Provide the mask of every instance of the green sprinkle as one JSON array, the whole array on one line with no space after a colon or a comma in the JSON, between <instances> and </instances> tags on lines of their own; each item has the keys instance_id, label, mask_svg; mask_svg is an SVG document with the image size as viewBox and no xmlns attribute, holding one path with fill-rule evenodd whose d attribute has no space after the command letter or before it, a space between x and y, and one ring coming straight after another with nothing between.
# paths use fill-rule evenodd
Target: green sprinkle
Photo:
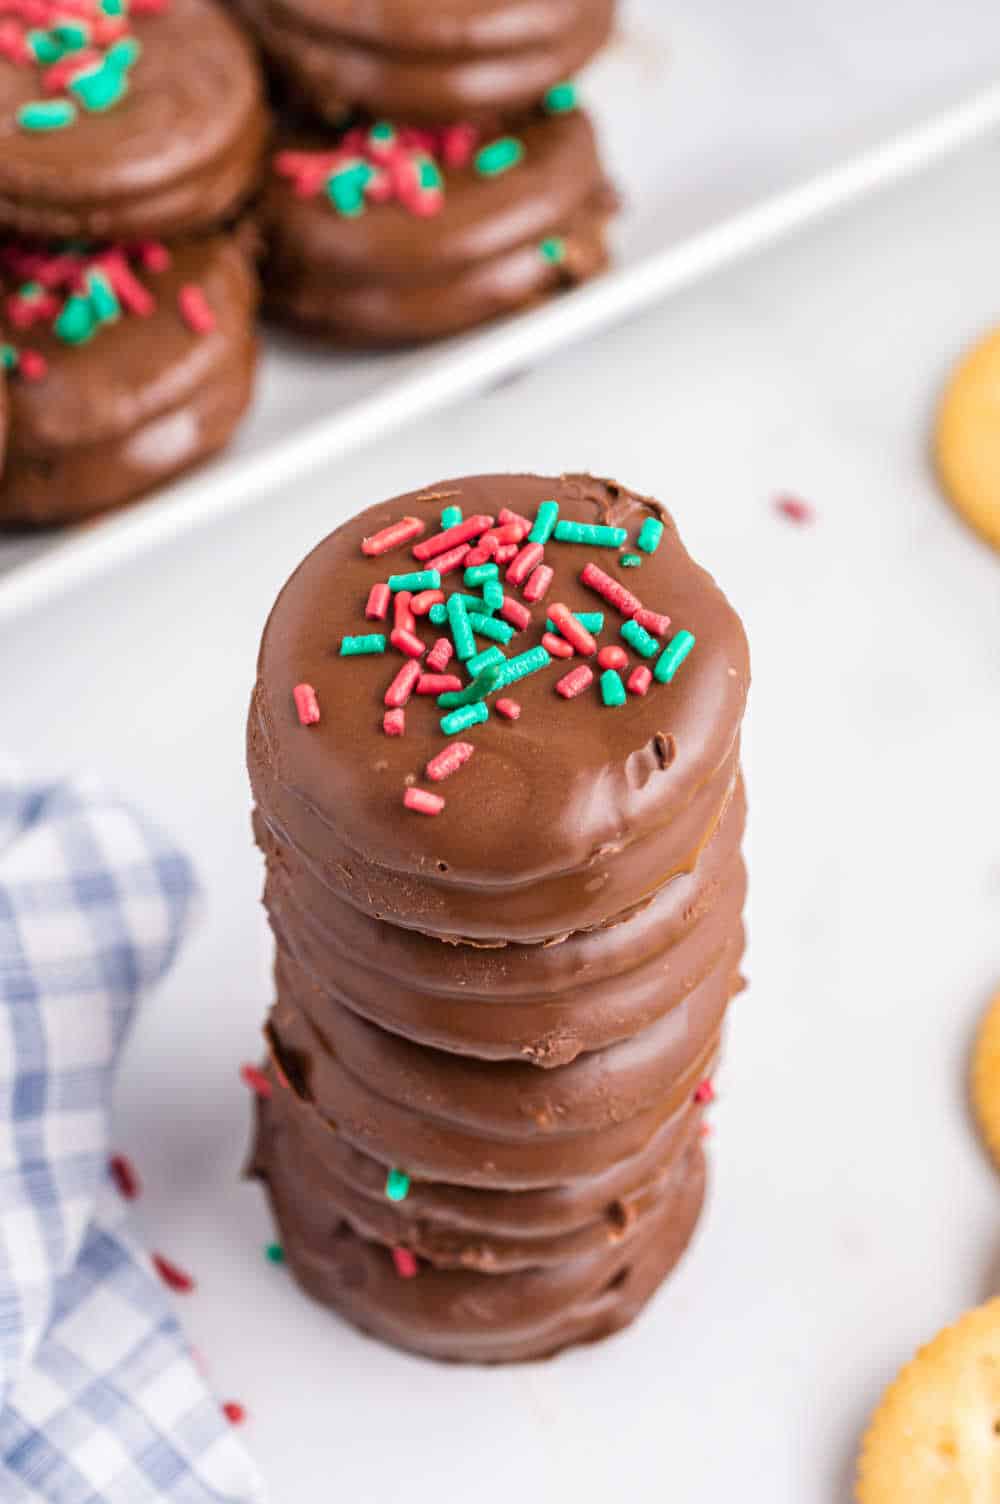
<instances>
[{"instance_id":1,"label":"green sprinkle","mask_svg":"<svg viewBox=\"0 0 1000 1504\"><path fill-rule=\"evenodd\" d=\"M478 612L469 612L468 617L469 624L475 634L485 637L493 642L497 642L505 644L509 643L514 635L514 627L503 620L495 620L491 617Z\"/></svg>"},{"instance_id":2,"label":"green sprinkle","mask_svg":"<svg viewBox=\"0 0 1000 1504\"><path fill-rule=\"evenodd\" d=\"M435 568L403 574L391 575L388 581L389 589L394 593L405 590L415 593L428 589L439 589L441 584L441 578L439 573Z\"/></svg>"},{"instance_id":3,"label":"green sprinkle","mask_svg":"<svg viewBox=\"0 0 1000 1504\"><path fill-rule=\"evenodd\" d=\"M643 561L638 554L624 554L620 557L619 562L622 567L631 568L639 567Z\"/></svg>"},{"instance_id":4,"label":"green sprinkle","mask_svg":"<svg viewBox=\"0 0 1000 1504\"><path fill-rule=\"evenodd\" d=\"M121 315L120 303L106 274L95 268L87 274L86 284L92 309L96 318L99 323L115 322Z\"/></svg>"},{"instance_id":5,"label":"green sprinkle","mask_svg":"<svg viewBox=\"0 0 1000 1504\"><path fill-rule=\"evenodd\" d=\"M378 121L370 128L369 135L370 140L378 144L388 144L394 141L396 137L396 133L392 123L385 121Z\"/></svg>"},{"instance_id":6,"label":"green sprinkle","mask_svg":"<svg viewBox=\"0 0 1000 1504\"><path fill-rule=\"evenodd\" d=\"M464 573L464 583L471 588L480 587L488 581L499 579L499 567L494 563L485 563L467 568Z\"/></svg>"},{"instance_id":7,"label":"green sprinkle","mask_svg":"<svg viewBox=\"0 0 1000 1504\"><path fill-rule=\"evenodd\" d=\"M544 668L552 661L551 656L544 647L539 645L508 660L505 666L499 669L500 680L496 688L504 688Z\"/></svg>"},{"instance_id":8,"label":"green sprinkle","mask_svg":"<svg viewBox=\"0 0 1000 1504\"><path fill-rule=\"evenodd\" d=\"M694 648L696 639L688 630L678 632L663 652L653 670L655 678L662 683L671 683L677 670Z\"/></svg>"},{"instance_id":9,"label":"green sprinkle","mask_svg":"<svg viewBox=\"0 0 1000 1504\"><path fill-rule=\"evenodd\" d=\"M82 50L90 41L90 28L79 21L64 21L51 28L50 34L61 46L64 52L70 53Z\"/></svg>"},{"instance_id":10,"label":"green sprinkle","mask_svg":"<svg viewBox=\"0 0 1000 1504\"><path fill-rule=\"evenodd\" d=\"M491 646L475 655L466 662L467 671L476 678L486 669L504 663L506 659L501 648L495 645Z\"/></svg>"},{"instance_id":11,"label":"green sprinkle","mask_svg":"<svg viewBox=\"0 0 1000 1504\"><path fill-rule=\"evenodd\" d=\"M419 187L425 190L435 190L443 187L443 178L436 164L431 158L427 157L420 161L417 173Z\"/></svg>"},{"instance_id":12,"label":"green sprinkle","mask_svg":"<svg viewBox=\"0 0 1000 1504\"><path fill-rule=\"evenodd\" d=\"M436 626L441 626L445 624L447 620L447 610L444 603L437 602L432 605L428 614L432 624Z\"/></svg>"},{"instance_id":13,"label":"green sprinkle","mask_svg":"<svg viewBox=\"0 0 1000 1504\"><path fill-rule=\"evenodd\" d=\"M385 1195L391 1202L402 1202L406 1197L410 1188L410 1179L403 1171L393 1168L388 1173L385 1188Z\"/></svg>"},{"instance_id":14,"label":"green sprinkle","mask_svg":"<svg viewBox=\"0 0 1000 1504\"><path fill-rule=\"evenodd\" d=\"M485 583L483 587L483 600L491 613L500 609L504 602L504 593L502 585L496 580Z\"/></svg>"},{"instance_id":15,"label":"green sprinkle","mask_svg":"<svg viewBox=\"0 0 1000 1504\"><path fill-rule=\"evenodd\" d=\"M105 54L104 60L107 65L116 70L120 71L133 67L138 60L142 50L140 41L133 37L123 37L114 43Z\"/></svg>"},{"instance_id":16,"label":"green sprinkle","mask_svg":"<svg viewBox=\"0 0 1000 1504\"><path fill-rule=\"evenodd\" d=\"M69 344L81 344L87 342L95 333L98 323L90 298L81 294L73 294L66 301L53 327L58 338Z\"/></svg>"},{"instance_id":17,"label":"green sprinkle","mask_svg":"<svg viewBox=\"0 0 1000 1504\"><path fill-rule=\"evenodd\" d=\"M17 113L17 122L22 129L34 132L43 132L63 129L72 124L78 116L75 105L70 100L46 100L32 102L20 107Z\"/></svg>"},{"instance_id":18,"label":"green sprinkle","mask_svg":"<svg viewBox=\"0 0 1000 1504\"><path fill-rule=\"evenodd\" d=\"M446 530L461 523L463 519L463 513L461 508L456 505L449 505L442 510L440 518L440 525L442 530Z\"/></svg>"},{"instance_id":19,"label":"green sprinkle","mask_svg":"<svg viewBox=\"0 0 1000 1504\"><path fill-rule=\"evenodd\" d=\"M89 113L101 113L111 108L123 98L128 89L128 80L123 70L105 64L97 68L84 71L70 81L67 89Z\"/></svg>"},{"instance_id":20,"label":"green sprinkle","mask_svg":"<svg viewBox=\"0 0 1000 1504\"><path fill-rule=\"evenodd\" d=\"M657 639L633 619L628 619L621 628L621 637L642 656L648 658L653 657L660 649L660 644Z\"/></svg>"},{"instance_id":21,"label":"green sprinkle","mask_svg":"<svg viewBox=\"0 0 1000 1504\"><path fill-rule=\"evenodd\" d=\"M473 681L461 691L447 691L437 697L437 705L443 709L453 709L472 704L482 700L500 686L503 671L500 664L489 666L480 672Z\"/></svg>"},{"instance_id":22,"label":"green sprinkle","mask_svg":"<svg viewBox=\"0 0 1000 1504\"><path fill-rule=\"evenodd\" d=\"M470 704L455 710L442 718L440 723L441 729L446 735L452 735L465 730L477 724L485 722L489 716L489 710L483 701L479 700L476 704Z\"/></svg>"},{"instance_id":23,"label":"green sprinkle","mask_svg":"<svg viewBox=\"0 0 1000 1504\"><path fill-rule=\"evenodd\" d=\"M503 137L482 148L475 156L474 165L476 172L485 177L497 176L511 169L521 161L524 155L524 144L516 137Z\"/></svg>"},{"instance_id":24,"label":"green sprinkle","mask_svg":"<svg viewBox=\"0 0 1000 1504\"><path fill-rule=\"evenodd\" d=\"M533 525L528 535L528 542L544 544L549 541L557 524L559 513L559 504L554 500L545 500L540 505Z\"/></svg>"},{"instance_id":25,"label":"green sprinkle","mask_svg":"<svg viewBox=\"0 0 1000 1504\"><path fill-rule=\"evenodd\" d=\"M655 553L660 544L664 531L664 526L661 521L653 517L648 517L644 521L637 540L637 545L639 549L648 554Z\"/></svg>"},{"instance_id":26,"label":"green sprinkle","mask_svg":"<svg viewBox=\"0 0 1000 1504\"><path fill-rule=\"evenodd\" d=\"M284 1250L281 1244L276 1242L271 1242L265 1246L265 1257L272 1263L279 1265L284 1263L285 1257Z\"/></svg>"},{"instance_id":27,"label":"green sprinkle","mask_svg":"<svg viewBox=\"0 0 1000 1504\"><path fill-rule=\"evenodd\" d=\"M589 631L595 635L599 634L603 631L605 618L602 612L575 612L573 616ZM557 634L559 630L551 620L547 619L546 630Z\"/></svg>"},{"instance_id":28,"label":"green sprinkle","mask_svg":"<svg viewBox=\"0 0 1000 1504\"><path fill-rule=\"evenodd\" d=\"M125 15L127 8L125 0L99 0L98 8L103 15L115 17Z\"/></svg>"},{"instance_id":29,"label":"green sprinkle","mask_svg":"<svg viewBox=\"0 0 1000 1504\"><path fill-rule=\"evenodd\" d=\"M327 195L333 205L342 216L350 218L359 216L364 211L364 193L368 183L374 174L374 169L367 163L362 161L331 174L326 183Z\"/></svg>"},{"instance_id":30,"label":"green sprinkle","mask_svg":"<svg viewBox=\"0 0 1000 1504\"><path fill-rule=\"evenodd\" d=\"M602 698L604 705L610 707L618 707L624 705L627 697L625 687L618 672L610 668L602 673L600 679L600 686Z\"/></svg>"},{"instance_id":31,"label":"green sprinkle","mask_svg":"<svg viewBox=\"0 0 1000 1504\"><path fill-rule=\"evenodd\" d=\"M456 653L459 659L464 661L475 655L476 645L464 602L459 595L451 594L446 604L447 616Z\"/></svg>"},{"instance_id":32,"label":"green sprinkle","mask_svg":"<svg viewBox=\"0 0 1000 1504\"><path fill-rule=\"evenodd\" d=\"M566 260L566 241L560 237L549 237L541 241L539 245L539 252L544 260L553 265L560 265Z\"/></svg>"},{"instance_id":33,"label":"green sprinkle","mask_svg":"<svg viewBox=\"0 0 1000 1504\"><path fill-rule=\"evenodd\" d=\"M576 83L570 79L559 83L552 87L545 95L543 101L543 107L548 114L559 114L573 111L577 106L578 101Z\"/></svg>"},{"instance_id":34,"label":"green sprinkle","mask_svg":"<svg viewBox=\"0 0 1000 1504\"><path fill-rule=\"evenodd\" d=\"M48 65L60 60L63 55L64 49L54 31L34 30L29 32L26 39L28 47L39 64Z\"/></svg>"},{"instance_id":35,"label":"green sprinkle","mask_svg":"<svg viewBox=\"0 0 1000 1504\"><path fill-rule=\"evenodd\" d=\"M457 599L461 601L467 611L481 611L485 603L481 596L459 592L456 592Z\"/></svg>"},{"instance_id":36,"label":"green sprinkle","mask_svg":"<svg viewBox=\"0 0 1000 1504\"><path fill-rule=\"evenodd\" d=\"M0 343L0 368L8 370L15 370L18 364L18 353L16 349L12 344L6 343Z\"/></svg>"},{"instance_id":37,"label":"green sprinkle","mask_svg":"<svg viewBox=\"0 0 1000 1504\"><path fill-rule=\"evenodd\" d=\"M558 521L554 530L554 537L559 541L597 546L620 547L627 540L627 530L622 528L569 521Z\"/></svg>"},{"instance_id":38,"label":"green sprinkle","mask_svg":"<svg viewBox=\"0 0 1000 1504\"><path fill-rule=\"evenodd\" d=\"M384 634L373 633L356 636L345 636L342 640L340 650L340 656L357 656L371 654L380 654L386 652L386 638Z\"/></svg>"}]
</instances>

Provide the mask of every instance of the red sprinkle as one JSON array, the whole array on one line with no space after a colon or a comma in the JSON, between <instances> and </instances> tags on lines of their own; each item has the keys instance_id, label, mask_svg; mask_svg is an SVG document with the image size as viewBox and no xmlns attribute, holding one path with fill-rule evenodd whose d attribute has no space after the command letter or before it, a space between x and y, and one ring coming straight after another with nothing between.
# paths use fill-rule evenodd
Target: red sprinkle
<instances>
[{"instance_id":1,"label":"red sprinkle","mask_svg":"<svg viewBox=\"0 0 1000 1504\"><path fill-rule=\"evenodd\" d=\"M525 545L519 549L515 557L508 567L505 578L511 585L520 586L543 560L544 554L544 548L542 544L535 543Z\"/></svg>"},{"instance_id":2,"label":"red sprinkle","mask_svg":"<svg viewBox=\"0 0 1000 1504\"><path fill-rule=\"evenodd\" d=\"M390 644L411 658L415 659L421 657L425 651L425 643L411 631L403 628L395 628L390 635Z\"/></svg>"},{"instance_id":3,"label":"red sprinkle","mask_svg":"<svg viewBox=\"0 0 1000 1504\"><path fill-rule=\"evenodd\" d=\"M634 618L636 622L656 637L662 637L666 635L671 623L671 617L661 614L643 607L636 611Z\"/></svg>"},{"instance_id":4,"label":"red sprinkle","mask_svg":"<svg viewBox=\"0 0 1000 1504\"><path fill-rule=\"evenodd\" d=\"M48 367L46 359L40 352L23 348L19 350L18 373L25 380L30 382L41 380L47 375Z\"/></svg>"},{"instance_id":5,"label":"red sprinkle","mask_svg":"<svg viewBox=\"0 0 1000 1504\"><path fill-rule=\"evenodd\" d=\"M138 1175L131 1161L124 1155L118 1154L111 1157L109 1161L109 1169L117 1189L125 1200L134 1200L141 1194L141 1183Z\"/></svg>"},{"instance_id":6,"label":"red sprinkle","mask_svg":"<svg viewBox=\"0 0 1000 1504\"><path fill-rule=\"evenodd\" d=\"M216 317L202 288L196 284L185 284L178 291L178 307L184 321L193 332L199 335L206 335L216 328Z\"/></svg>"},{"instance_id":7,"label":"red sprinkle","mask_svg":"<svg viewBox=\"0 0 1000 1504\"><path fill-rule=\"evenodd\" d=\"M584 566L580 576L581 582L611 604L626 617L634 617L642 607L642 602L622 585L595 564L589 562Z\"/></svg>"},{"instance_id":8,"label":"red sprinkle","mask_svg":"<svg viewBox=\"0 0 1000 1504\"><path fill-rule=\"evenodd\" d=\"M463 687L462 681L458 676L445 673L423 673L416 683L416 694L421 695L437 695L445 693L460 692Z\"/></svg>"},{"instance_id":9,"label":"red sprinkle","mask_svg":"<svg viewBox=\"0 0 1000 1504\"><path fill-rule=\"evenodd\" d=\"M435 642L426 659L426 667L435 672L441 672L448 666L454 654L454 646L450 640L442 637Z\"/></svg>"},{"instance_id":10,"label":"red sprinkle","mask_svg":"<svg viewBox=\"0 0 1000 1504\"><path fill-rule=\"evenodd\" d=\"M533 524L529 519L505 507L500 510L497 520L501 526L515 524L521 526L524 530L525 534L530 531Z\"/></svg>"},{"instance_id":11,"label":"red sprinkle","mask_svg":"<svg viewBox=\"0 0 1000 1504\"><path fill-rule=\"evenodd\" d=\"M593 672L589 665L584 664L575 668L561 678L555 685L556 691L566 699L572 699L585 691L592 684L594 677Z\"/></svg>"},{"instance_id":12,"label":"red sprinkle","mask_svg":"<svg viewBox=\"0 0 1000 1504\"><path fill-rule=\"evenodd\" d=\"M441 577L464 566L468 557L472 551L468 544L462 544L443 554L435 557L434 566Z\"/></svg>"},{"instance_id":13,"label":"red sprinkle","mask_svg":"<svg viewBox=\"0 0 1000 1504\"><path fill-rule=\"evenodd\" d=\"M418 1270L416 1258L410 1250L400 1247L393 1247L392 1256L398 1276L406 1279L416 1277Z\"/></svg>"},{"instance_id":14,"label":"red sprinkle","mask_svg":"<svg viewBox=\"0 0 1000 1504\"><path fill-rule=\"evenodd\" d=\"M495 543L491 549L484 543L469 551L466 556L464 562L465 567L472 567L487 563L496 551L497 547Z\"/></svg>"},{"instance_id":15,"label":"red sprinkle","mask_svg":"<svg viewBox=\"0 0 1000 1504\"><path fill-rule=\"evenodd\" d=\"M808 524L815 521L815 511L809 504L799 498L791 496L783 496L776 499L775 507L778 512L792 522L799 524Z\"/></svg>"},{"instance_id":16,"label":"red sprinkle","mask_svg":"<svg viewBox=\"0 0 1000 1504\"><path fill-rule=\"evenodd\" d=\"M652 672L647 665L642 664L635 667L628 678L626 687L629 692L641 696L646 694L652 682Z\"/></svg>"},{"instance_id":17,"label":"red sprinkle","mask_svg":"<svg viewBox=\"0 0 1000 1504\"><path fill-rule=\"evenodd\" d=\"M553 633L547 632L542 635L541 644L552 656L565 659L575 656L573 646L565 639Z\"/></svg>"},{"instance_id":18,"label":"red sprinkle","mask_svg":"<svg viewBox=\"0 0 1000 1504\"><path fill-rule=\"evenodd\" d=\"M534 570L524 586L523 593L525 601L535 603L543 599L549 588L554 577L553 569L545 565L541 565Z\"/></svg>"},{"instance_id":19,"label":"red sprinkle","mask_svg":"<svg viewBox=\"0 0 1000 1504\"><path fill-rule=\"evenodd\" d=\"M250 1064L243 1064L240 1068L240 1077L244 1084L258 1096L266 1100L272 1099L273 1091L272 1084L266 1075L256 1067Z\"/></svg>"},{"instance_id":20,"label":"red sprinkle","mask_svg":"<svg viewBox=\"0 0 1000 1504\"><path fill-rule=\"evenodd\" d=\"M521 711L521 707L519 703L512 699L504 697L499 699L495 702L495 708L497 713L501 716L511 721L515 721L520 717Z\"/></svg>"},{"instance_id":21,"label":"red sprinkle","mask_svg":"<svg viewBox=\"0 0 1000 1504\"><path fill-rule=\"evenodd\" d=\"M366 618L374 620L382 620L386 618L391 597L391 592L387 583L378 583L371 588L366 607Z\"/></svg>"},{"instance_id":22,"label":"red sprinkle","mask_svg":"<svg viewBox=\"0 0 1000 1504\"><path fill-rule=\"evenodd\" d=\"M430 560L478 537L493 526L493 517L484 515L476 515L468 519L430 537L415 545L412 551L413 557L420 561Z\"/></svg>"},{"instance_id":23,"label":"red sprinkle","mask_svg":"<svg viewBox=\"0 0 1000 1504\"><path fill-rule=\"evenodd\" d=\"M144 268L152 273L161 273L168 269L171 264L171 255L166 245L159 241L151 240L142 242L138 248L140 259Z\"/></svg>"},{"instance_id":24,"label":"red sprinkle","mask_svg":"<svg viewBox=\"0 0 1000 1504\"><path fill-rule=\"evenodd\" d=\"M625 668L628 662L628 656L624 649L616 645L607 645L599 650L597 657L598 665L605 670L609 669L618 670Z\"/></svg>"},{"instance_id":25,"label":"red sprinkle","mask_svg":"<svg viewBox=\"0 0 1000 1504\"><path fill-rule=\"evenodd\" d=\"M471 757L475 749L473 745L467 742L457 741L451 743L427 763L425 771L427 777L434 781L443 781L461 768Z\"/></svg>"},{"instance_id":26,"label":"red sprinkle","mask_svg":"<svg viewBox=\"0 0 1000 1504\"><path fill-rule=\"evenodd\" d=\"M495 562L499 565L508 564L516 557L518 550L518 544L513 544L501 545L496 547L494 555Z\"/></svg>"},{"instance_id":27,"label":"red sprinkle","mask_svg":"<svg viewBox=\"0 0 1000 1504\"><path fill-rule=\"evenodd\" d=\"M427 815L435 816L443 810L445 803L444 798L421 789L411 787L406 789L403 800L404 806L409 809Z\"/></svg>"},{"instance_id":28,"label":"red sprinkle","mask_svg":"<svg viewBox=\"0 0 1000 1504\"><path fill-rule=\"evenodd\" d=\"M505 525L491 530L482 537L480 546L487 546L489 541L499 545L520 544L530 530L530 525L525 522L511 522Z\"/></svg>"},{"instance_id":29,"label":"red sprinkle","mask_svg":"<svg viewBox=\"0 0 1000 1504\"><path fill-rule=\"evenodd\" d=\"M548 616L561 634L577 652L586 657L593 656L597 651L597 642L593 636L563 603L556 603L549 607Z\"/></svg>"},{"instance_id":30,"label":"red sprinkle","mask_svg":"<svg viewBox=\"0 0 1000 1504\"><path fill-rule=\"evenodd\" d=\"M709 1104L715 1100L716 1094L712 1081L706 1077L699 1085L694 1094L694 1099L696 1103L703 1104Z\"/></svg>"},{"instance_id":31,"label":"red sprinkle","mask_svg":"<svg viewBox=\"0 0 1000 1504\"><path fill-rule=\"evenodd\" d=\"M421 675L420 667L415 661L410 660L400 668L384 694L384 705L393 708L400 708L406 705Z\"/></svg>"},{"instance_id":32,"label":"red sprinkle","mask_svg":"<svg viewBox=\"0 0 1000 1504\"><path fill-rule=\"evenodd\" d=\"M156 1271L166 1286L177 1293L190 1293L195 1287L195 1281L187 1272L160 1254L154 1252L151 1256L151 1260Z\"/></svg>"},{"instance_id":33,"label":"red sprinkle","mask_svg":"<svg viewBox=\"0 0 1000 1504\"><path fill-rule=\"evenodd\" d=\"M412 596L410 602L410 610L416 616L422 617L428 614L433 604L444 603L445 596L443 591L436 589L429 589Z\"/></svg>"},{"instance_id":34,"label":"red sprinkle","mask_svg":"<svg viewBox=\"0 0 1000 1504\"><path fill-rule=\"evenodd\" d=\"M370 557L379 557L421 536L425 530L425 523L417 517L406 516L396 523L363 540L361 545L363 554Z\"/></svg>"},{"instance_id":35,"label":"red sprinkle","mask_svg":"<svg viewBox=\"0 0 1000 1504\"><path fill-rule=\"evenodd\" d=\"M405 734L405 711L401 708L395 708L386 710L383 716L383 732L389 736L401 736Z\"/></svg>"},{"instance_id":36,"label":"red sprinkle","mask_svg":"<svg viewBox=\"0 0 1000 1504\"><path fill-rule=\"evenodd\" d=\"M518 631L523 631L531 622L531 613L525 606L511 596L506 596L498 614Z\"/></svg>"},{"instance_id":37,"label":"red sprinkle","mask_svg":"<svg viewBox=\"0 0 1000 1504\"><path fill-rule=\"evenodd\" d=\"M300 683L294 687L293 696L300 723L305 726L313 725L320 721L320 709L315 689L309 683Z\"/></svg>"},{"instance_id":38,"label":"red sprinkle","mask_svg":"<svg viewBox=\"0 0 1000 1504\"><path fill-rule=\"evenodd\" d=\"M224 1403L221 1407L224 1415L231 1424L236 1425L240 1425L244 1423L247 1417L245 1407L240 1403L233 1401L229 1401Z\"/></svg>"},{"instance_id":39,"label":"red sprinkle","mask_svg":"<svg viewBox=\"0 0 1000 1504\"><path fill-rule=\"evenodd\" d=\"M394 624L396 628L410 633L414 632L416 624L415 618L410 608L410 604L412 597L410 591L401 591L396 594L394 602Z\"/></svg>"}]
</instances>

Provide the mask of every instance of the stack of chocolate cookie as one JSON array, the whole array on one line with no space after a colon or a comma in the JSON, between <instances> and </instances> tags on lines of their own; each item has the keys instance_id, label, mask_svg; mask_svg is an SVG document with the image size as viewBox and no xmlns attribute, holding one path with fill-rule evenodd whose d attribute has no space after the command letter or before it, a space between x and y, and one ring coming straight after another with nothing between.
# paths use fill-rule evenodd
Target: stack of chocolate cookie
<instances>
[{"instance_id":1,"label":"stack of chocolate cookie","mask_svg":"<svg viewBox=\"0 0 1000 1504\"><path fill-rule=\"evenodd\" d=\"M497 1362L533 1358L613 1332L633 1318L685 1249L703 1201L705 1164L700 1132L726 1007L739 985L745 876L740 850L745 810L738 741L749 679L743 627L714 582L687 556L669 516L655 503L590 477L497 476L451 482L371 509L323 541L285 585L264 632L247 736L257 838L267 860L265 901L277 944L276 987L252 1168L267 1184L289 1265L307 1291L382 1339L440 1358Z\"/></svg>"},{"instance_id":2,"label":"stack of chocolate cookie","mask_svg":"<svg viewBox=\"0 0 1000 1504\"><path fill-rule=\"evenodd\" d=\"M255 357L255 281L231 226L257 182L268 126L258 62L242 31L210 0L0 0L0 362L7 368L11 415L7 459L0 485L0 523L46 524L79 518L129 499L224 444L249 401Z\"/></svg>"},{"instance_id":3,"label":"stack of chocolate cookie","mask_svg":"<svg viewBox=\"0 0 1000 1504\"><path fill-rule=\"evenodd\" d=\"M347 6L324 0L244 0L243 6L284 89L290 110L308 123L287 131L271 161L263 205L266 304L275 315L355 345L397 344L445 336L538 300L599 271L606 264L605 229L616 202L599 160L593 129L578 105L572 75L605 43L611 26L614 0L366 0Z\"/></svg>"}]
</instances>

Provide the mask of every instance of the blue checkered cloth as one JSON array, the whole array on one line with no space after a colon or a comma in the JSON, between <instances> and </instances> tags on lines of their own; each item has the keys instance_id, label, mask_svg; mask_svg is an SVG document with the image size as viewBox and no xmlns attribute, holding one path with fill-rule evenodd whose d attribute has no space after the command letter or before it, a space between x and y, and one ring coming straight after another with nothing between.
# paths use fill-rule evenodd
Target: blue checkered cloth
<instances>
[{"instance_id":1,"label":"blue checkered cloth","mask_svg":"<svg viewBox=\"0 0 1000 1504\"><path fill-rule=\"evenodd\" d=\"M0 1499L5 1504L195 1504L263 1498L256 1472L202 1379L147 1254L133 1243L125 1228L125 1208L107 1173L109 1095L122 1045L142 996L170 967L195 906L195 884L187 859L157 830L110 793L87 780L31 786L0 764Z\"/></svg>"}]
</instances>

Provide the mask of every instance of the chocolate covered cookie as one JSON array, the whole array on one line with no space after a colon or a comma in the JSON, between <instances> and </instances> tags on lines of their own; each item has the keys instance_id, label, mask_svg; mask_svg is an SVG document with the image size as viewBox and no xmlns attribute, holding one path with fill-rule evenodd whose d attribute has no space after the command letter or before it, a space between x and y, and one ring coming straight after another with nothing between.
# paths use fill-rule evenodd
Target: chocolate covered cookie
<instances>
[{"instance_id":1,"label":"chocolate covered cookie","mask_svg":"<svg viewBox=\"0 0 1000 1504\"><path fill-rule=\"evenodd\" d=\"M522 123L515 134L495 135L468 123L438 128L354 127L331 147L308 140L287 145L273 159L262 206L265 296L269 311L291 322L324 331L350 345L385 345L427 340L454 333L529 304L596 274L607 264L606 225L617 203L603 171L590 121L581 111L551 116L540 114Z\"/></svg>"},{"instance_id":2,"label":"chocolate covered cookie","mask_svg":"<svg viewBox=\"0 0 1000 1504\"><path fill-rule=\"evenodd\" d=\"M314 113L336 125L352 110L421 122L508 117L530 109L589 60L608 41L615 0L435 0L434 4L413 0L243 0L266 53L294 94Z\"/></svg>"},{"instance_id":3,"label":"chocolate covered cookie","mask_svg":"<svg viewBox=\"0 0 1000 1504\"><path fill-rule=\"evenodd\" d=\"M212 0L81 0L65 8L56 0L8 0L0 9L0 229L49 238L119 239L139 236L169 237L216 226L233 216L256 185L265 139L266 119L259 66L245 35Z\"/></svg>"},{"instance_id":4,"label":"chocolate covered cookie","mask_svg":"<svg viewBox=\"0 0 1000 1504\"><path fill-rule=\"evenodd\" d=\"M251 398L255 360L255 278L241 249L230 236L217 236L166 246L159 242L50 250L19 240L0 240L0 351L9 370L10 430L7 459L0 481L0 523L43 525L76 520L131 499L217 450L227 441Z\"/></svg>"},{"instance_id":5,"label":"chocolate covered cookie","mask_svg":"<svg viewBox=\"0 0 1000 1504\"><path fill-rule=\"evenodd\" d=\"M615 1331L634 1317L687 1246L702 1203L705 1167L700 1135L727 1006L740 984L745 886L739 736L748 685L747 647L739 620L714 583L686 554L670 517L654 502L592 477L491 476L447 482L371 509L320 543L284 587L264 632L247 734L257 840L267 858L265 901L277 944L276 991L252 1167L267 1185L290 1267L307 1290L374 1335L431 1356L484 1362L529 1359Z\"/></svg>"}]
</instances>

